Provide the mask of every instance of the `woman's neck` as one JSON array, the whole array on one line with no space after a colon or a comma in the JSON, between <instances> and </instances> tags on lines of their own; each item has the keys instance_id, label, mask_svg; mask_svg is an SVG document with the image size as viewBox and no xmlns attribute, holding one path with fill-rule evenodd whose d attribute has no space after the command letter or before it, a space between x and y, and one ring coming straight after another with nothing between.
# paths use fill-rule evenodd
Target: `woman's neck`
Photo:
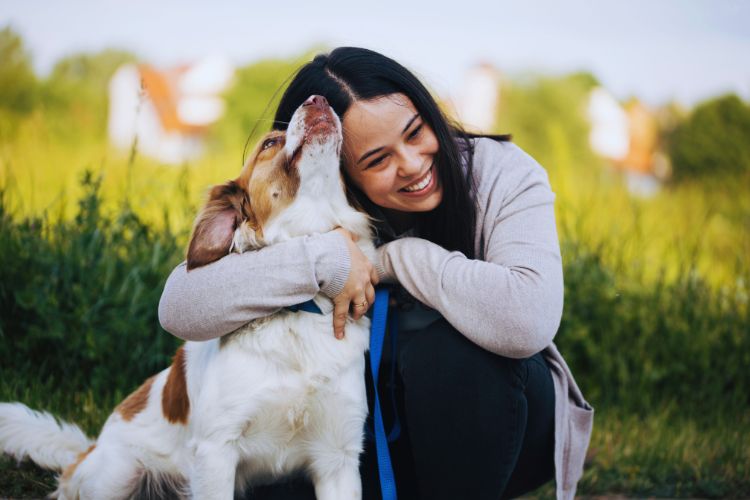
<instances>
[{"instance_id":1,"label":"woman's neck","mask_svg":"<svg viewBox=\"0 0 750 500\"><path fill-rule=\"evenodd\" d=\"M395 210L394 209L382 208L383 213L385 216L388 223L396 234L400 234L410 229L414 226L416 219L415 213Z\"/></svg>"}]
</instances>

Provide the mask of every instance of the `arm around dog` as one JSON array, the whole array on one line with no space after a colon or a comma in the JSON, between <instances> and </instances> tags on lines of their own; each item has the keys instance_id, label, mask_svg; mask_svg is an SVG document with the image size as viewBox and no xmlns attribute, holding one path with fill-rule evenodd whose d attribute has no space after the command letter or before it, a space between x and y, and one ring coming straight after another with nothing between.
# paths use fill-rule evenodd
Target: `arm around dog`
<instances>
[{"instance_id":1,"label":"arm around dog","mask_svg":"<svg viewBox=\"0 0 750 500\"><path fill-rule=\"evenodd\" d=\"M284 307L304 302L321 292L330 297L335 297L341 292L349 274L350 256L343 236L335 232L301 237L253 251L237 254L230 254L213 263L188 271L184 261L174 269L167 280L159 304L159 320L164 329L181 339L194 341L209 340L231 332L252 320L269 315Z\"/></svg>"}]
</instances>

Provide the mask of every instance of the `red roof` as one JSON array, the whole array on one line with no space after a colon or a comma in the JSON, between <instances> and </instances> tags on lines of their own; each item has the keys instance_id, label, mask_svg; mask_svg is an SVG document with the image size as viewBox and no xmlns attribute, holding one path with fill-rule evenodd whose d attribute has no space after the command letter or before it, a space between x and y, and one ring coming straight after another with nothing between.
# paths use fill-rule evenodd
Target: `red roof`
<instances>
[{"instance_id":1,"label":"red roof","mask_svg":"<svg viewBox=\"0 0 750 500\"><path fill-rule=\"evenodd\" d=\"M207 126L186 123L180 119L177 109L179 98L176 88L176 80L180 73L184 72L187 67L176 69L173 74L160 72L145 64L140 64L138 68L141 78L142 86L155 108L165 131L174 131L189 134L203 134L207 130Z\"/></svg>"}]
</instances>

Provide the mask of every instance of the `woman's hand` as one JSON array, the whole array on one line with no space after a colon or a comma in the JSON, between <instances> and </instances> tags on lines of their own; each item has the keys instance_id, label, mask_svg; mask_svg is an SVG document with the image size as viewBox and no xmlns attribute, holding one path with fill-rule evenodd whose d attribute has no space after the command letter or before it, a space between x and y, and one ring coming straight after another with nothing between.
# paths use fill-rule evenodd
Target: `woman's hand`
<instances>
[{"instance_id":1,"label":"woman's hand","mask_svg":"<svg viewBox=\"0 0 750 500\"><path fill-rule=\"evenodd\" d=\"M344 335L344 328L350 309L353 319L357 320L365 314L374 301L375 295L374 287L378 282L378 275L370 260L366 257L355 243L359 239L347 230L342 228L338 228L334 230L343 235L349 251L351 265L348 278L341 293L333 298L334 306L333 320L334 334L340 340Z\"/></svg>"}]
</instances>

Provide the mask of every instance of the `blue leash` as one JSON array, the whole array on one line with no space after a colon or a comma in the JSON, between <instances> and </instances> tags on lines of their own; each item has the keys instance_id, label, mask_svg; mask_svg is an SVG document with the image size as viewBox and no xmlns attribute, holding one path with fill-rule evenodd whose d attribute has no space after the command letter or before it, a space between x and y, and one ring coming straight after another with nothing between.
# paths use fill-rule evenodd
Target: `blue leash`
<instances>
[{"instance_id":1,"label":"blue leash","mask_svg":"<svg viewBox=\"0 0 750 500\"><path fill-rule=\"evenodd\" d=\"M392 402L394 406L394 423L390 433L386 436L378 394L378 377L388 319L389 291L386 287L377 288L372 316L369 352L374 391L374 435L382 497L385 500L397 500L395 478L389 454L388 442L393 442L400 435L400 424L396 408L394 389L395 377L395 361L391 366L391 380ZM322 314L322 310L311 300L304 303L288 307L289 310ZM396 316L394 312L390 319L391 352L396 353Z\"/></svg>"},{"instance_id":2,"label":"blue leash","mask_svg":"<svg viewBox=\"0 0 750 500\"><path fill-rule=\"evenodd\" d=\"M375 302L373 306L373 315L371 324L370 347L369 351L374 390L374 433L382 498L386 500L396 500L396 485L388 448L388 439L385 432L377 389L378 385L378 376L386 328L389 296L389 291L385 288L378 288L376 292ZM392 317L391 328L391 336L395 344L395 322ZM398 432L398 424L395 424L391 434L395 438Z\"/></svg>"}]
</instances>

